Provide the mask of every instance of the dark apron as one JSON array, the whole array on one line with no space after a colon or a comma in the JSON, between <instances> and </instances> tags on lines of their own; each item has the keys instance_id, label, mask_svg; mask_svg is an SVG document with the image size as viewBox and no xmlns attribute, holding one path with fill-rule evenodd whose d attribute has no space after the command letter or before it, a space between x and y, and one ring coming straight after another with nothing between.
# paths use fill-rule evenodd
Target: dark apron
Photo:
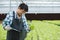
<instances>
[{"instance_id":1,"label":"dark apron","mask_svg":"<svg viewBox=\"0 0 60 40\"><path fill-rule=\"evenodd\" d=\"M14 30L18 31L19 32L24 29L24 27L22 17L19 19L16 17L15 19L15 12L13 10L13 20L11 26L13 29Z\"/></svg>"},{"instance_id":2,"label":"dark apron","mask_svg":"<svg viewBox=\"0 0 60 40\"><path fill-rule=\"evenodd\" d=\"M11 26L14 29L7 32L7 40L24 40L26 36L27 32L24 29L22 18L18 19L17 18L15 19L15 13L13 12L13 20ZM15 30L14 30L15 29Z\"/></svg>"}]
</instances>

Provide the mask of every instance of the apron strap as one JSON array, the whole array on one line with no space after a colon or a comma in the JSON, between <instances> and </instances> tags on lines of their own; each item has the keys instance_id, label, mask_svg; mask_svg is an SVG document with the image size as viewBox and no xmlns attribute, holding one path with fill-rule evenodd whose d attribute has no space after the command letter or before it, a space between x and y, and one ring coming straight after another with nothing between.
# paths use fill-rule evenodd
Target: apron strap
<instances>
[{"instance_id":1,"label":"apron strap","mask_svg":"<svg viewBox=\"0 0 60 40\"><path fill-rule=\"evenodd\" d=\"M13 10L13 19L15 19L15 12Z\"/></svg>"}]
</instances>

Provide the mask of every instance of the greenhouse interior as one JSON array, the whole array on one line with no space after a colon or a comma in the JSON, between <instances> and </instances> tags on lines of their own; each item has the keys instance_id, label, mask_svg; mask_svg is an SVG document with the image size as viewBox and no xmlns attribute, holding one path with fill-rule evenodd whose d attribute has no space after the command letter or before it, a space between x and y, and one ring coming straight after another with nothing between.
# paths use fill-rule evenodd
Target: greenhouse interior
<instances>
[{"instance_id":1,"label":"greenhouse interior","mask_svg":"<svg viewBox=\"0 0 60 40\"><path fill-rule=\"evenodd\" d=\"M0 0L0 40L60 40L60 0ZM18 10L18 9L21 10L18 8L20 4L24 3L23 7L24 6L24 8L22 7L22 10L23 10L22 14L23 14L23 12L25 12L24 16L25 15L26 19L22 19L22 22L23 20L27 21L25 22L25 25L23 26L24 27L24 26L28 26L28 28L29 30L28 30L29 32L27 32L27 34L25 38L23 37L25 35L21 36L21 38L17 36L18 34L16 34L13 32L12 33L14 33L16 35L12 36L13 34L11 34L11 38L9 39L10 36L6 36L10 34L7 33L8 31L11 31L9 30L10 28L9 27L11 27L12 29L11 30L13 29L14 31L16 31L16 33L19 31L16 31L17 30L10 26L13 24L13 26L19 26L23 24L19 24L20 23L20 19L19 18L23 18L22 16L23 16L23 15L20 16L20 17L18 17L20 15L18 14L19 12L18 13L17 12L15 13L17 16L19 20L18 22L17 20L14 20L14 18L13 18L13 20L11 21L12 18L11 17L15 17L10 15L9 15L9 12L15 11ZM25 9L27 8L28 5L28 12L27 13ZM11 22L11 25L8 23ZM10 13L10 14L12 14L12 13ZM5 28L7 28L6 30ZM19 32L20 34L22 34ZM24 22L23 22L24 25ZM24 5L26 5L24 6ZM9 16L9 18L8 17ZM7 21L5 22L5 21ZM16 23L14 24L14 23ZM8 25L10 25L8 26ZM15 37L16 36L16 38ZM26 6L26 7L25 6ZM8 15L8 16L7 15ZM11 17L10 16L11 16ZM10 18L11 18L11 19ZM13 20L14 20L14 21ZM27 23L26 23L27 22ZM18 24L17 24L18 23ZM7 30L8 29L8 30ZM17 38L17 39L16 39Z\"/></svg>"}]
</instances>

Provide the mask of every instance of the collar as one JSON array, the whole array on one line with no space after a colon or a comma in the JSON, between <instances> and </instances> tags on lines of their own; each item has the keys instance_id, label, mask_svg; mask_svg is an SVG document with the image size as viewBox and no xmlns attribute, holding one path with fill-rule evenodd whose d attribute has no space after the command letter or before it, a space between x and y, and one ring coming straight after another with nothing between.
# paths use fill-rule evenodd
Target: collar
<instances>
[{"instance_id":1,"label":"collar","mask_svg":"<svg viewBox=\"0 0 60 40\"><path fill-rule=\"evenodd\" d=\"M15 12L15 17L16 19L20 19L22 17L19 18L16 11Z\"/></svg>"}]
</instances>

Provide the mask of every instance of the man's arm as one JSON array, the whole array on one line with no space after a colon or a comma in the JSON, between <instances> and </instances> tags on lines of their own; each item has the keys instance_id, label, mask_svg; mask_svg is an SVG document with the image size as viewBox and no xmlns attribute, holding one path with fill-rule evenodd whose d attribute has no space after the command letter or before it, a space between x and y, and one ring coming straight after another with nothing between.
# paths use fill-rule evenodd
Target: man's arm
<instances>
[{"instance_id":1,"label":"man's arm","mask_svg":"<svg viewBox=\"0 0 60 40\"><path fill-rule=\"evenodd\" d=\"M25 14L22 16L24 27L28 33L29 29L30 31L29 26L27 22L27 18L26 20Z\"/></svg>"},{"instance_id":2,"label":"man's arm","mask_svg":"<svg viewBox=\"0 0 60 40\"><path fill-rule=\"evenodd\" d=\"M6 17L3 21L2 25L4 29L8 28L6 29L11 29L10 26L11 22L12 24L12 17L13 19L12 15L13 16L11 12L9 13L8 13Z\"/></svg>"}]
</instances>

